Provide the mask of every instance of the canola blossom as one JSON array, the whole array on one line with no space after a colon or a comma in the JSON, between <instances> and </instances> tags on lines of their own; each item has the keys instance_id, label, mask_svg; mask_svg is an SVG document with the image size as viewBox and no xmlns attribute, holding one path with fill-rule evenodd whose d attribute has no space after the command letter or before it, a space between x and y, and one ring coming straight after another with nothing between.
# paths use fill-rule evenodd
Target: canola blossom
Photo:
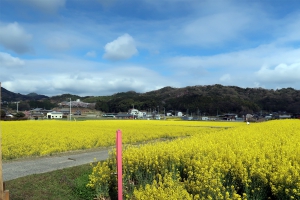
<instances>
[{"instance_id":1,"label":"canola blossom","mask_svg":"<svg viewBox=\"0 0 300 200\"><path fill-rule=\"evenodd\" d=\"M124 198L129 199L252 199L300 199L300 120L277 120L261 123L254 123L221 130L211 129L193 129L199 133L190 136L169 141L146 144L139 146L126 146L123 151L123 182ZM108 198L108 192L116 191L115 185L116 181L116 166L115 151L112 151L109 159L94 166L88 186L95 189L98 198Z\"/></svg>"},{"instance_id":2,"label":"canola blossom","mask_svg":"<svg viewBox=\"0 0 300 200\"><path fill-rule=\"evenodd\" d=\"M115 145L116 138L115 135L117 129L123 130L123 143L130 144L162 138L170 138L183 137L198 134L200 129L212 129L209 127L229 127L242 125L244 123L224 122L206 122L168 121L163 120L159 121L155 120L102 120L80 121L69 121L46 120L42 121L0 121L2 133L2 151L3 159L6 160L32 156L39 156L50 155L62 152L111 146Z\"/></svg>"}]
</instances>

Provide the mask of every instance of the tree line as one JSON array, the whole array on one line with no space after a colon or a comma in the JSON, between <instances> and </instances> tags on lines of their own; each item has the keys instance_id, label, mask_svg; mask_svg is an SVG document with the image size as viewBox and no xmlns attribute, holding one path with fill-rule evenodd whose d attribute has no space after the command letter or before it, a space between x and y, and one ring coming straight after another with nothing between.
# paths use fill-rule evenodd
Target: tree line
<instances>
[{"instance_id":1,"label":"tree line","mask_svg":"<svg viewBox=\"0 0 300 200\"><path fill-rule=\"evenodd\" d=\"M201 114L214 115L225 113L231 113L242 114L262 112L277 112L300 113L300 91L292 88L286 88L275 90L271 90L260 88L242 88L234 86L224 86L216 84L218 85L204 86L196 86L181 88L176 88L166 87L159 90L153 91L146 93L137 93L132 91L114 94L108 98L101 100L97 100L95 109L105 112L126 112L133 107L139 110L154 110L162 112L165 111L174 110L185 112L186 114L201 115Z\"/></svg>"},{"instance_id":2,"label":"tree line","mask_svg":"<svg viewBox=\"0 0 300 200\"><path fill-rule=\"evenodd\" d=\"M191 86L180 88L165 87L161 89L144 93L138 93L134 91L122 92L107 96L90 96L82 97L70 94L66 94L50 97L35 94L27 95L16 94L8 91L3 88L6 95L6 99L13 101L19 100L25 97L25 100L18 102L18 108L20 111L29 110L33 108L42 108L50 110L58 105L61 101L66 101L70 98L73 100L80 99L84 102L91 103L96 103L95 109L103 112L110 113L126 112L133 107L139 110L150 111L158 111L161 113L169 111L180 111L190 115L215 115L225 113L234 113L242 115L247 113L268 112L268 113L275 112L300 113L300 90L296 90L292 88L273 89L253 88L242 88L235 86L223 86L217 83L216 85L200 86ZM16 110L17 104L13 102L7 102L2 105L3 110L7 108ZM38 97L42 97L40 100Z\"/></svg>"}]
</instances>

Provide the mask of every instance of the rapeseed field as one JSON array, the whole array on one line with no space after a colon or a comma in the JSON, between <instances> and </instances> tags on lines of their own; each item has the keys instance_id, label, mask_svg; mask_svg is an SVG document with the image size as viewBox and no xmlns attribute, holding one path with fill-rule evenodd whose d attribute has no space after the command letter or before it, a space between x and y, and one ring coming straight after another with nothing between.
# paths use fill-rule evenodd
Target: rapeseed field
<instances>
[{"instance_id":1,"label":"rapeseed field","mask_svg":"<svg viewBox=\"0 0 300 200\"><path fill-rule=\"evenodd\" d=\"M177 121L137 120L104 120L82 121L76 121L43 120L39 121L0 121L2 132L2 151L3 159L6 160L34 156L40 156L69 151L111 146L115 145L116 137L116 130L120 128L123 132L123 144L132 144L145 141L154 140L161 138L172 138L189 136L201 133L205 129L212 129L209 127L230 127L243 125L242 123L226 122L222 123L214 122Z\"/></svg>"},{"instance_id":2,"label":"rapeseed field","mask_svg":"<svg viewBox=\"0 0 300 200\"><path fill-rule=\"evenodd\" d=\"M170 141L147 144L140 146L126 146L123 151L123 187L125 199L227 199L250 199L281 199L300 199L300 120L276 120L267 122L236 126L231 128L223 129L202 129L193 123L184 126L182 132L188 132L191 137L180 138ZM116 193L116 159L114 150L109 159L94 166L88 186L95 189L99 199L106 199ZM174 127L168 131L173 131L183 126L176 123L169 126ZM152 130L159 132L164 130L161 126L159 130ZM122 131L125 136L126 131ZM184 124L189 122L181 122Z\"/></svg>"}]
</instances>

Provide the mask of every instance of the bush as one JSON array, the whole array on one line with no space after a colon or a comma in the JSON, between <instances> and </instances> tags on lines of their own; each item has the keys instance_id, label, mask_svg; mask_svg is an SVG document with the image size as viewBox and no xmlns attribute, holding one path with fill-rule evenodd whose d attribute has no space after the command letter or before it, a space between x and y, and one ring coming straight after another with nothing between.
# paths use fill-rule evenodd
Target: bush
<instances>
[{"instance_id":1,"label":"bush","mask_svg":"<svg viewBox=\"0 0 300 200\"><path fill-rule=\"evenodd\" d=\"M22 112L17 112L14 116L18 118L26 117L24 116L26 115Z\"/></svg>"},{"instance_id":2,"label":"bush","mask_svg":"<svg viewBox=\"0 0 300 200\"><path fill-rule=\"evenodd\" d=\"M6 114L7 113L3 110L1 110L1 118L5 118Z\"/></svg>"},{"instance_id":3,"label":"bush","mask_svg":"<svg viewBox=\"0 0 300 200\"><path fill-rule=\"evenodd\" d=\"M95 190L91 188L86 186L88 184L89 180L89 174L87 173L88 174L84 174L77 178L74 183L73 190L76 195L82 199L86 199L87 200L92 199L96 196L95 194Z\"/></svg>"}]
</instances>

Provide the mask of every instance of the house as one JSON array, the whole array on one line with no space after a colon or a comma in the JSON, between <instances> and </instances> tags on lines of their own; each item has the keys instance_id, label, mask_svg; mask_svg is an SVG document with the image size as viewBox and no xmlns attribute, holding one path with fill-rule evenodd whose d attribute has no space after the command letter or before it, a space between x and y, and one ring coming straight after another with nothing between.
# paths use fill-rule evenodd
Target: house
<instances>
[{"instance_id":1,"label":"house","mask_svg":"<svg viewBox=\"0 0 300 200\"><path fill-rule=\"evenodd\" d=\"M35 118L44 117L47 113L52 112L52 110L48 110L41 108L37 108L30 110L30 116Z\"/></svg>"},{"instance_id":2,"label":"house","mask_svg":"<svg viewBox=\"0 0 300 200\"><path fill-rule=\"evenodd\" d=\"M62 113L65 115L69 115L70 113L70 108L63 108L58 111Z\"/></svg>"},{"instance_id":3,"label":"house","mask_svg":"<svg viewBox=\"0 0 300 200\"><path fill-rule=\"evenodd\" d=\"M139 111L136 109L130 109L129 108L128 113L133 115L137 115Z\"/></svg>"},{"instance_id":4,"label":"house","mask_svg":"<svg viewBox=\"0 0 300 200\"><path fill-rule=\"evenodd\" d=\"M204 116L200 118L202 119L201 120L205 121L209 120L209 117L205 116Z\"/></svg>"},{"instance_id":5,"label":"house","mask_svg":"<svg viewBox=\"0 0 300 200\"><path fill-rule=\"evenodd\" d=\"M223 120L231 121L235 121L238 116L236 115L238 114L230 113L226 113L228 114L224 114Z\"/></svg>"},{"instance_id":6,"label":"house","mask_svg":"<svg viewBox=\"0 0 300 200\"><path fill-rule=\"evenodd\" d=\"M176 116L181 117L183 116L183 113L179 111L176 111Z\"/></svg>"},{"instance_id":7,"label":"house","mask_svg":"<svg viewBox=\"0 0 300 200\"><path fill-rule=\"evenodd\" d=\"M128 114L136 116L134 117L137 118L145 118L146 114L146 112L142 112L136 109L129 109Z\"/></svg>"},{"instance_id":8,"label":"house","mask_svg":"<svg viewBox=\"0 0 300 200\"><path fill-rule=\"evenodd\" d=\"M172 116L172 112L168 112L167 111L166 116Z\"/></svg>"},{"instance_id":9,"label":"house","mask_svg":"<svg viewBox=\"0 0 300 200\"><path fill-rule=\"evenodd\" d=\"M6 114L5 118L6 117L8 118L12 118L15 117L11 114Z\"/></svg>"},{"instance_id":10,"label":"house","mask_svg":"<svg viewBox=\"0 0 300 200\"><path fill-rule=\"evenodd\" d=\"M279 115L279 119L290 119L291 117L291 115L283 114L284 115Z\"/></svg>"},{"instance_id":11,"label":"house","mask_svg":"<svg viewBox=\"0 0 300 200\"><path fill-rule=\"evenodd\" d=\"M102 117L111 118L116 118L114 117L118 114L116 113L106 113L102 115Z\"/></svg>"},{"instance_id":12,"label":"house","mask_svg":"<svg viewBox=\"0 0 300 200\"><path fill-rule=\"evenodd\" d=\"M120 119L136 119L136 116L132 114L123 114L122 113L115 115L115 118Z\"/></svg>"},{"instance_id":13,"label":"house","mask_svg":"<svg viewBox=\"0 0 300 200\"><path fill-rule=\"evenodd\" d=\"M47 113L47 118L50 119L62 119L63 117L63 113L61 112L51 112Z\"/></svg>"}]
</instances>

